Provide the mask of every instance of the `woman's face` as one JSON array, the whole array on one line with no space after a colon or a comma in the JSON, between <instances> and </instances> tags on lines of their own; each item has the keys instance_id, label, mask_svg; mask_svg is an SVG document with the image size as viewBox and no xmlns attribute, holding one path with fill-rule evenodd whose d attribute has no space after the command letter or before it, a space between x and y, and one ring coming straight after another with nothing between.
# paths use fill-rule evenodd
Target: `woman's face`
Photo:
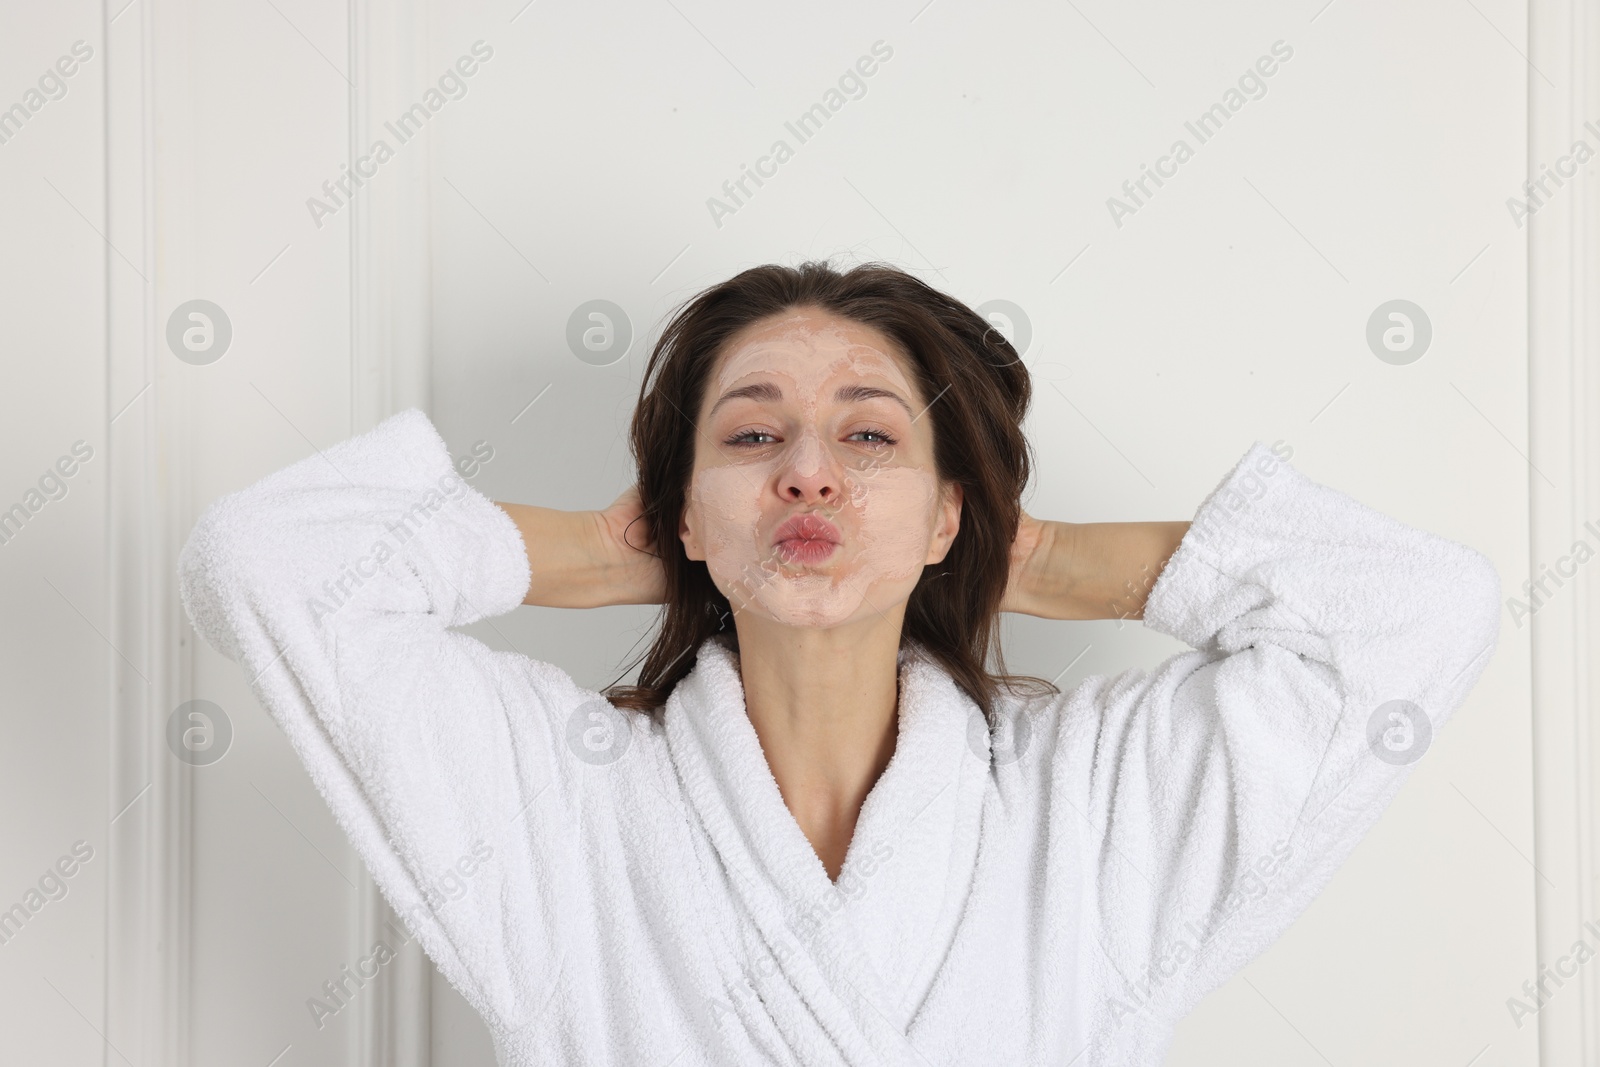
<instances>
[{"instance_id":1,"label":"woman's face","mask_svg":"<svg viewBox=\"0 0 1600 1067\"><path fill-rule=\"evenodd\" d=\"M931 419L922 413L929 402L913 386L910 369L889 339L875 329L815 308L800 308L752 324L730 337L711 375L700 405L694 469L679 532L689 559L704 560L715 584L738 613L753 612L791 626L828 627L904 607L925 565L942 561L959 527L961 487L941 485L934 466Z\"/></svg>"}]
</instances>

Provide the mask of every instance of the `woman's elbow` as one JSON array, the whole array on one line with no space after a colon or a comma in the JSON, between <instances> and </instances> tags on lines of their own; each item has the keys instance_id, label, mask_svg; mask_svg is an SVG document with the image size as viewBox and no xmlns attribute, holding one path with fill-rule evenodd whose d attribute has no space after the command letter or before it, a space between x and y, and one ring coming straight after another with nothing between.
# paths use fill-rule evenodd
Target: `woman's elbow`
<instances>
[{"instance_id":1,"label":"woman's elbow","mask_svg":"<svg viewBox=\"0 0 1600 1067\"><path fill-rule=\"evenodd\" d=\"M1501 605L1501 583L1498 573L1490 559L1481 552L1463 545L1454 545L1430 590L1429 625L1440 661L1438 680L1451 704L1465 694L1491 656L1498 639Z\"/></svg>"},{"instance_id":2,"label":"woman's elbow","mask_svg":"<svg viewBox=\"0 0 1600 1067\"><path fill-rule=\"evenodd\" d=\"M240 650L232 626L243 591L244 575L253 558L245 534L247 519L233 496L220 498L206 508L191 530L177 558L178 589L183 606L195 630L213 647L229 658L238 660Z\"/></svg>"},{"instance_id":3,"label":"woman's elbow","mask_svg":"<svg viewBox=\"0 0 1600 1067\"><path fill-rule=\"evenodd\" d=\"M1464 629L1468 636L1468 648L1462 670L1489 656L1497 642L1501 621L1501 581L1495 566L1485 554L1469 548L1465 552L1460 585L1461 609Z\"/></svg>"}]
</instances>

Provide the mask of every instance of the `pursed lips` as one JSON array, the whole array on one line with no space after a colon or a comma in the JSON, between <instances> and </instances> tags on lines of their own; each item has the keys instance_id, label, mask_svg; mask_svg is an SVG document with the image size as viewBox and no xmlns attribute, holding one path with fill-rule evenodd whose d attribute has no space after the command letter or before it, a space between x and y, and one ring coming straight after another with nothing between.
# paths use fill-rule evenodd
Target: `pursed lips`
<instances>
[{"instance_id":1,"label":"pursed lips","mask_svg":"<svg viewBox=\"0 0 1600 1067\"><path fill-rule=\"evenodd\" d=\"M786 562L817 563L831 555L842 541L838 528L830 521L813 512L793 516L780 525L774 536L774 545Z\"/></svg>"}]
</instances>

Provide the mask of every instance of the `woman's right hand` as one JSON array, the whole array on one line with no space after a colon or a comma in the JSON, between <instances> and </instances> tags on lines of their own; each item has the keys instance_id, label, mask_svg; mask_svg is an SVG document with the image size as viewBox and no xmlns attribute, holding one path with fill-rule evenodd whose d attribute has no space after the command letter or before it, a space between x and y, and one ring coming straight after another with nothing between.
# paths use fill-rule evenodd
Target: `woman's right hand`
<instances>
[{"instance_id":1,"label":"woman's right hand","mask_svg":"<svg viewBox=\"0 0 1600 1067\"><path fill-rule=\"evenodd\" d=\"M666 592L665 573L650 526L644 519L642 501L637 486L633 485L624 490L608 508L594 512L598 535L598 552L611 580L607 582L610 603L629 604L659 604L664 602Z\"/></svg>"}]
</instances>

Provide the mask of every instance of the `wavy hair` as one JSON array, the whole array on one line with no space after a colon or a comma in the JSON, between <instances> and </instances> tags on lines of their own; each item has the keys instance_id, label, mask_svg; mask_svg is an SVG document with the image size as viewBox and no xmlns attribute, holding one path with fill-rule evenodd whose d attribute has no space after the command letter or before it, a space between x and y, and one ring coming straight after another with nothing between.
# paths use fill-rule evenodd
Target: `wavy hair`
<instances>
[{"instance_id":1,"label":"wavy hair","mask_svg":"<svg viewBox=\"0 0 1600 1067\"><path fill-rule=\"evenodd\" d=\"M988 717L1002 689L1058 692L1050 681L1005 673L998 618L1010 573L1010 550L1021 516L1021 497L1032 470L1032 448L1020 428L1031 399L1031 378L1011 343L977 312L903 271L883 263L864 263L841 274L825 262L809 261L795 267L768 264L751 268L694 296L674 312L651 353L629 432L643 514L663 564L666 592L658 631L649 650L623 670L643 662L637 685L612 685L603 692L615 706L650 712L663 706L675 685L690 672L702 641L732 627L727 620L731 605L713 581L704 561L688 559L678 533L695 457L696 417L718 356L731 336L752 323L797 309L816 308L876 329L894 341L911 366L931 419L936 471L941 480L960 484L964 496L960 529L942 563L925 568L907 603L901 637L938 663Z\"/></svg>"}]
</instances>

